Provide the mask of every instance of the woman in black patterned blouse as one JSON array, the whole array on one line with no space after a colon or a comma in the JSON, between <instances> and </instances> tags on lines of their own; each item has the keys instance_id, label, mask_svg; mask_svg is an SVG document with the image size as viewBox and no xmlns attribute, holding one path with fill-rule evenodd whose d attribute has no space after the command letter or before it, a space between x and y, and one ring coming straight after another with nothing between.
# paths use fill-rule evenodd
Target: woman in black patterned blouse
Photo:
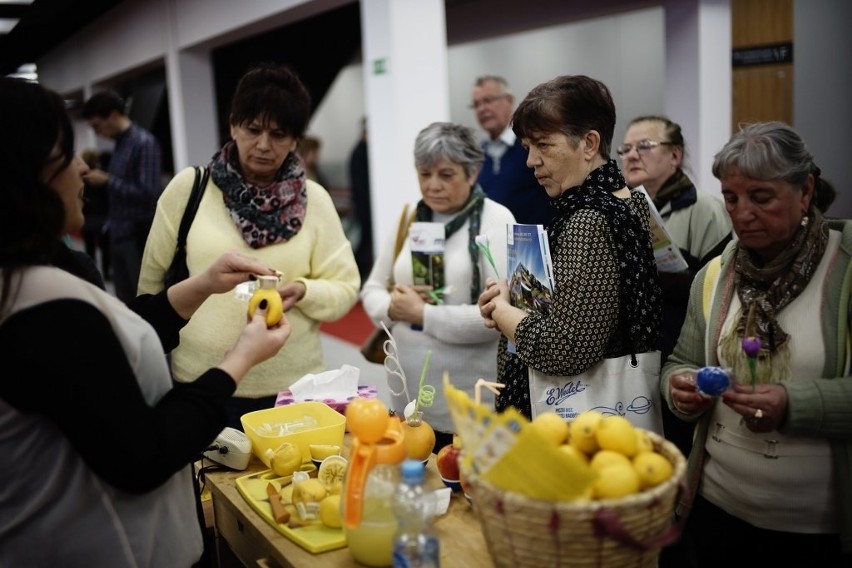
<instances>
[{"instance_id":1,"label":"woman in black patterned blouse","mask_svg":"<svg viewBox=\"0 0 852 568\"><path fill-rule=\"evenodd\" d=\"M528 151L527 163L559 212L547 229L551 251L555 289L547 315L530 314L511 305L506 280L489 282L489 288L480 296L479 305L487 327L499 329L503 334L498 354L498 379L507 384L495 402L498 411L512 405L530 418L531 412L527 366L550 375L577 375L604 359L652 350L659 334L661 299L648 224L649 211L644 196L629 190L615 160L609 158L616 116L610 92L602 82L585 76L561 76L533 88L513 115L513 129ZM506 352L507 340L515 343L517 355Z\"/></svg>"}]
</instances>

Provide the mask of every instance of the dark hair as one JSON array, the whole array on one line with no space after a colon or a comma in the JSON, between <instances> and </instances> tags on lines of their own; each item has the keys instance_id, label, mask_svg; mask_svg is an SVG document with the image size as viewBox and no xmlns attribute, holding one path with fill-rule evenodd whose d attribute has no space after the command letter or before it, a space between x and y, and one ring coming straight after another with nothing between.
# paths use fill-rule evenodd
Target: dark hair
<instances>
[{"instance_id":1,"label":"dark hair","mask_svg":"<svg viewBox=\"0 0 852 568\"><path fill-rule=\"evenodd\" d=\"M0 132L5 133L0 139L0 167L3 177L0 189L0 266L2 270L3 287L0 296L0 314L10 300L12 276L15 269L30 265L46 263L52 258L64 230L65 216L64 206L58 194L39 178L54 147L58 145L61 151L62 168L67 167L74 158L74 133L61 96L35 83L15 78L0 78Z\"/></svg>"},{"instance_id":2,"label":"dark hair","mask_svg":"<svg viewBox=\"0 0 852 568\"><path fill-rule=\"evenodd\" d=\"M118 94L113 91L104 91L95 94L86 101L83 106L81 112L82 116L87 119L95 117L106 118L114 111L122 115L126 114L124 101Z\"/></svg>"},{"instance_id":3,"label":"dark hair","mask_svg":"<svg viewBox=\"0 0 852 568\"><path fill-rule=\"evenodd\" d=\"M311 115L311 98L307 89L295 72L288 65L273 63L260 63L244 74L238 83L232 100L229 117L229 123L234 126L244 125L258 118L264 126L273 121L281 131L288 135L298 138L303 136Z\"/></svg>"},{"instance_id":4,"label":"dark hair","mask_svg":"<svg viewBox=\"0 0 852 568\"><path fill-rule=\"evenodd\" d=\"M836 190L829 182L821 178L821 170L816 164L804 141L794 129L781 121L770 121L744 125L715 156L711 172L718 180L736 169L742 176L762 180L781 180L798 189L802 188L810 174L815 178L812 204L824 213L836 197Z\"/></svg>"},{"instance_id":5,"label":"dark hair","mask_svg":"<svg viewBox=\"0 0 852 568\"><path fill-rule=\"evenodd\" d=\"M646 115L637 117L630 121L627 128L641 122L656 122L662 124L664 128L665 141L670 142L672 146L681 148L683 155L681 169L686 161L687 152L681 126L671 120L667 117L659 115Z\"/></svg>"},{"instance_id":6,"label":"dark hair","mask_svg":"<svg viewBox=\"0 0 852 568\"><path fill-rule=\"evenodd\" d=\"M521 138L530 138L547 133L560 132L576 142L591 130L597 131L600 136L599 156L609 160L616 117L615 107L610 91L604 83L584 75L564 75L541 84L532 89L514 112L512 126L514 133Z\"/></svg>"},{"instance_id":7,"label":"dark hair","mask_svg":"<svg viewBox=\"0 0 852 568\"><path fill-rule=\"evenodd\" d=\"M668 142L675 146L685 149L685 144L681 128L682 127L665 116L653 115L640 116L635 118L629 123L628 127L641 122L657 122L663 124L664 128L664 132Z\"/></svg>"}]
</instances>

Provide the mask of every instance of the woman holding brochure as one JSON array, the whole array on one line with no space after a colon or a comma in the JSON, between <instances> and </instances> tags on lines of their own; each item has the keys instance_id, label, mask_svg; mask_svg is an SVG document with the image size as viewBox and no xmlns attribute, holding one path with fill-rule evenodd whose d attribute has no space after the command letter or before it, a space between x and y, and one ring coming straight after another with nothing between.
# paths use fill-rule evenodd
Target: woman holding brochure
<instances>
[{"instance_id":1,"label":"woman holding brochure","mask_svg":"<svg viewBox=\"0 0 852 568\"><path fill-rule=\"evenodd\" d=\"M665 269L660 263L660 284L663 294L661 335L658 345L663 363L669 357L676 343L685 318L690 286L698 270L721 252L732 237L731 222L721 199L697 189L683 170L685 145L681 127L667 118L659 116L640 116L631 121L625 134L624 143L615 150L621 158L625 177L630 187L642 186L651 198L672 241L685 260L687 268L674 271ZM676 444L685 455L689 455L692 442L692 425L679 420L664 404L663 413L664 436Z\"/></svg>"},{"instance_id":2,"label":"woman holding brochure","mask_svg":"<svg viewBox=\"0 0 852 568\"><path fill-rule=\"evenodd\" d=\"M712 258L718 255L732 238L731 223L721 199L705 192L698 191L684 171L685 143L680 126L663 116L640 116L631 121L625 134L623 143L616 150L621 159L625 178L630 188L642 186L651 198L674 244L678 247L688 266L687 270L672 272L661 270L660 281L664 299L662 332L659 346L664 361L672 351L683 323L690 285L697 271Z\"/></svg>"},{"instance_id":3,"label":"woman holding brochure","mask_svg":"<svg viewBox=\"0 0 852 568\"><path fill-rule=\"evenodd\" d=\"M609 158L615 121L615 108L609 90L603 83L585 76L561 76L534 88L514 111L513 129L528 150L527 163L558 209L557 215L547 231L552 259L554 288L548 313L529 313L512 305L506 280L489 279L488 288L478 299L485 326L503 333L498 355L498 380L507 384L497 399L497 410L513 406L530 418L537 401L531 401L530 378L534 372L563 378L567 382L597 366L602 360L649 352L657 342L660 317L660 292L648 224L649 210L645 195L628 189L615 161ZM508 354L507 340L513 342L518 356Z\"/></svg>"},{"instance_id":4,"label":"woman holding brochure","mask_svg":"<svg viewBox=\"0 0 852 568\"><path fill-rule=\"evenodd\" d=\"M442 257L443 275L433 274L436 280L444 284L441 291L428 286L416 286L411 240L407 238L398 255L394 258L396 227L388 237L361 292L362 306L377 326L384 322L395 341L399 365L406 379L405 389L394 389L400 394L392 396L392 408L401 414L409 399L416 399L424 368L422 383L435 387L434 396L421 402L424 418L436 431L436 450L452 441L453 426L443 391L443 373L447 372L454 386L474 395L474 384L479 377L491 380L496 376L495 352L499 336L498 332L483 327L476 302L487 278L505 275L506 227L515 221L509 209L486 197L476 181L484 156L472 131L467 127L450 123L436 122L423 129L417 136L414 147L414 160L422 198L412 210L416 211L411 234L430 227L419 223L437 224L444 242ZM476 244L476 236L487 236L494 261L492 265Z\"/></svg>"}]
</instances>

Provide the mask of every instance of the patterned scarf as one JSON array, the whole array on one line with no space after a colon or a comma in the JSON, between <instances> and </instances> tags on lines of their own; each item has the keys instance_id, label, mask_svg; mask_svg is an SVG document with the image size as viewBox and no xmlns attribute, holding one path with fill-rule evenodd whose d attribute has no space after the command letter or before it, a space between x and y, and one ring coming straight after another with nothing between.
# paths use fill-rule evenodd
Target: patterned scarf
<instances>
[{"instance_id":1,"label":"patterned scarf","mask_svg":"<svg viewBox=\"0 0 852 568\"><path fill-rule=\"evenodd\" d=\"M683 190L693 187L693 183L685 174L682 169L678 168L664 183L652 200L656 208L660 210L670 201L677 198Z\"/></svg>"},{"instance_id":2,"label":"patterned scarf","mask_svg":"<svg viewBox=\"0 0 852 568\"><path fill-rule=\"evenodd\" d=\"M273 182L265 187L256 186L246 182L241 171L237 149L234 141L229 141L212 159L209 166L213 181L223 192L224 202L246 243L254 249L287 241L296 235L303 225L307 204L306 177L302 162L293 151L286 157Z\"/></svg>"},{"instance_id":3,"label":"patterned scarf","mask_svg":"<svg viewBox=\"0 0 852 568\"><path fill-rule=\"evenodd\" d=\"M479 251L475 243L475 238L480 233L481 215L485 197L485 193L477 183L472 189L468 200L458 214L445 224L445 240L460 229L469 218L469 234L468 247L471 259L473 272L471 284L471 303L476 304L481 291L480 286ZM415 222L431 222L433 217L433 211L421 200L416 207Z\"/></svg>"},{"instance_id":4,"label":"patterned scarf","mask_svg":"<svg viewBox=\"0 0 852 568\"><path fill-rule=\"evenodd\" d=\"M742 351L741 342L746 333L748 314L754 305L754 334L761 339L762 346L757 358L757 368L756 377L759 382L768 382L771 374L771 361L773 356L780 356L780 364L775 366L782 375L789 359L789 335L780 327L775 315L798 297L807 286L822 259L828 242L829 230L819 210L812 206L808 216L804 217L790 244L778 256L761 266L755 264L757 258L739 241L735 251L733 283L743 308L735 329L721 340L723 353L728 361L734 362L734 371L737 376L748 376L747 360ZM787 377L779 375L778 379Z\"/></svg>"},{"instance_id":5,"label":"patterned scarf","mask_svg":"<svg viewBox=\"0 0 852 568\"><path fill-rule=\"evenodd\" d=\"M655 345L660 329L661 307L661 293L658 282L656 265L649 233L644 222L634 214L626 200L613 196L614 192L627 185L615 161L610 159L607 163L592 171L581 185L566 191L553 202L560 213L547 230L552 250L556 250L555 243L564 230L570 217L579 210L594 210L604 215L610 227L620 267L619 321L627 326L623 329L627 345L632 346L633 354Z\"/></svg>"}]
</instances>

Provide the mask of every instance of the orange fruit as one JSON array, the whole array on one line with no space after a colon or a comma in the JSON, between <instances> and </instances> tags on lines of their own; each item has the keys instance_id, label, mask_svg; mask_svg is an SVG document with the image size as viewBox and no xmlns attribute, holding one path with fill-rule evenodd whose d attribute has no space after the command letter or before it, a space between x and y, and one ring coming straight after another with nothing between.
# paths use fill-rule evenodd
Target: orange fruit
<instances>
[{"instance_id":1,"label":"orange fruit","mask_svg":"<svg viewBox=\"0 0 852 568\"><path fill-rule=\"evenodd\" d=\"M436 438L433 428L426 421L422 419L422 413L418 412L407 420L403 418L401 424L404 437L404 441L407 457L421 461L427 459L432 453L435 444Z\"/></svg>"},{"instance_id":2,"label":"orange fruit","mask_svg":"<svg viewBox=\"0 0 852 568\"><path fill-rule=\"evenodd\" d=\"M345 412L347 428L352 435L365 443L375 443L382 439L387 429L389 419L387 407L381 400L356 398L348 404Z\"/></svg>"}]
</instances>

